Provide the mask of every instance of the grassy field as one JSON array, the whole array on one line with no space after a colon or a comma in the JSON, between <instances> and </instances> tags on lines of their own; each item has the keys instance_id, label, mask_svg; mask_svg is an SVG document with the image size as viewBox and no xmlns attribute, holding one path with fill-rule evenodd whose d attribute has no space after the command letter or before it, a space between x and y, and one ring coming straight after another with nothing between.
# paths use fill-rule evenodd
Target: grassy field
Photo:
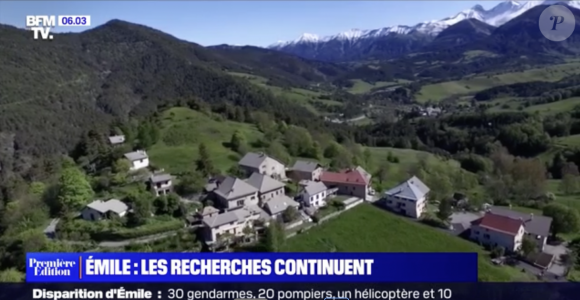
<instances>
[{"instance_id":1,"label":"grassy field","mask_svg":"<svg viewBox=\"0 0 580 300\"><path fill-rule=\"evenodd\" d=\"M368 165L378 167L382 161L385 161L389 152L390 152L399 159L399 163L394 163L390 164L389 175L386 185L389 186L393 186L408 178L404 178L402 170L409 167L417 162L420 155L426 155L428 163L441 165L442 164L451 168L455 168L459 169L460 165L457 161L451 160L444 161L440 158L430 153L410 149L406 149L374 147L369 147L371 154L371 163ZM368 171L373 172L377 170L371 167Z\"/></svg>"},{"instance_id":2,"label":"grassy field","mask_svg":"<svg viewBox=\"0 0 580 300\"><path fill-rule=\"evenodd\" d=\"M557 81L572 74L580 74L580 63L575 62L573 63L561 64L543 68L530 69L520 72L507 73L496 75L488 75L484 74L480 75L467 77L463 79L456 81L445 82L427 85L423 86L416 96L417 101L421 102L425 102L429 100L437 101L453 95L458 95L474 93L482 90L496 86L523 82L536 81Z\"/></svg>"},{"instance_id":3,"label":"grassy field","mask_svg":"<svg viewBox=\"0 0 580 300\"><path fill-rule=\"evenodd\" d=\"M347 91L354 94L361 94L366 93L370 91L374 88L384 87L391 86L395 86L401 84L409 82L407 81L402 79L393 81L394 82L382 82L384 81L377 82L373 84L357 79L351 81L355 84L351 87Z\"/></svg>"},{"instance_id":4,"label":"grassy field","mask_svg":"<svg viewBox=\"0 0 580 300\"><path fill-rule=\"evenodd\" d=\"M197 157L199 144L204 143L211 154L215 165L222 171L226 171L240 159L239 154L226 147L233 133L238 130L242 133L249 145L258 140L263 136L253 125L214 118L193 110L181 107L175 107L164 112L162 116L161 135L160 141L148 151L153 165L163 168L171 172L179 173L191 169ZM417 162L420 154L427 156L429 163L440 164L447 164L451 167L459 168L459 164L455 161L449 160L444 162L439 158L429 153L409 149L383 148L370 148L371 157L368 171L374 173L381 162L385 161L389 152L399 158L400 162L390 164L390 175L388 184L396 184L405 179L401 177L401 169Z\"/></svg>"},{"instance_id":5,"label":"grassy field","mask_svg":"<svg viewBox=\"0 0 580 300\"><path fill-rule=\"evenodd\" d=\"M558 138L557 138L555 142L556 144L566 148L576 148L580 147L580 134L576 135L572 135L564 137Z\"/></svg>"},{"instance_id":6,"label":"grassy field","mask_svg":"<svg viewBox=\"0 0 580 300\"><path fill-rule=\"evenodd\" d=\"M249 80L252 83L260 86L272 91L275 95L283 97L297 102L301 104L307 108L314 113L318 113L317 109L313 106L312 106L310 102L317 102L324 103L328 105L342 105L342 103L337 101L329 100L318 99L318 97L323 94L319 92L305 89L297 88L284 89L280 87L268 85L267 83L267 79L263 77L250 74L242 73L230 72L229 74Z\"/></svg>"},{"instance_id":7,"label":"grassy field","mask_svg":"<svg viewBox=\"0 0 580 300\"><path fill-rule=\"evenodd\" d=\"M199 112L186 108L176 107L164 112L163 117L160 142L153 146L148 152L152 162L155 166L162 167L171 172L182 172L194 168L193 164L197 156L199 143L204 143L211 154L215 165L220 169L225 171L239 160L239 155L223 145L230 140L233 133L238 129L243 134L249 143L257 141L262 135L253 125L213 119Z\"/></svg>"},{"instance_id":8,"label":"grassy field","mask_svg":"<svg viewBox=\"0 0 580 300\"><path fill-rule=\"evenodd\" d=\"M392 214L369 204L363 204L344 213L340 216L306 232L289 239L286 244L284 250L290 252L442 252L476 252L480 254L478 266L480 280L485 281L495 281L499 282L516 281L529 281L533 280L515 268L493 266L487 255L478 245L450 235L441 231Z\"/></svg>"}]
</instances>

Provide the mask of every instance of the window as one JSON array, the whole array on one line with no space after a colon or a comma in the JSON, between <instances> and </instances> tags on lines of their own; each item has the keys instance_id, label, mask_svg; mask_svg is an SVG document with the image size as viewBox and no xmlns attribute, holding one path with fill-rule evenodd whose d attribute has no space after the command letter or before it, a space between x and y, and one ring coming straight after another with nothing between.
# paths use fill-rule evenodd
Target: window
<instances>
[{"instance_id":1,"label":"window","mask_svg":"<svg viewBox=\"0 0 580 300\"><path fill-rule=\"evenodd\" d=\"M479 231L474 231L475 236L476 235L479 235Z\"/></svg>"},{"instance_id":2,"label":"window","mask_svg":"<svg viewBox=\"0 0 580 300\"><path fill-rule=\"evenodd\" d=\"M490 235L489 234L485 234L483 235L484 239L489 239L490 237Z\"/></svg>"},{"instance_id":3,"label":"window","mask_svg":"<svg viewBox=\"0 0 580 300\"><path fill-rule=\"evenodd\" d=\"M244 200L241 200L237 201L237 206L243 206L244 204Z\"/></svg>"},{"instance_id":4,"label":"window","mask_svg":"<svg viewBox=\"0 0 580 300\"><path fill-rule=\"evenodd\" d=\"M251 196L251 200L255 200L256 198L256 196Z\"/></svg>"}]
</instances>

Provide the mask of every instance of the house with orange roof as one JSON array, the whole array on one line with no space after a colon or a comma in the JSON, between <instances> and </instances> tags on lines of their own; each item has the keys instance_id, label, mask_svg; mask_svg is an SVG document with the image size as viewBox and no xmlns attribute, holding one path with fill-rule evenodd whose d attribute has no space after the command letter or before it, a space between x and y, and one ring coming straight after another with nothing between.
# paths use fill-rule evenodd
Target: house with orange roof
<instances>
[{"instance_id":1,"label":"house with orange roof","mask_svg":"<svg viewBox=\"0 0 580 300\"><path fill-rule=\"evenodd\" d=\"M337 188L337 194L342 195L356 197L366 200L369 200L372 196L373 190L371 186L371 175L361 167L352 168L337 172L323 171L320 177L320 181L330 189Z\"/></svg>"},{"instance_id":2,"label":"house with orange roof","mask_svg":"<svg viewBox=\"0 0 580 300\"><path fill-rule=\"evenodd\" d=\"M491 212L487 212L482 218L476 220L471 223L471 229L470 238L484 245L492 247L502 247L511 252L516 252L520 250L525 233L524 220L513 218L503 215L495 214Z\"/></svg>"}]
</instances>

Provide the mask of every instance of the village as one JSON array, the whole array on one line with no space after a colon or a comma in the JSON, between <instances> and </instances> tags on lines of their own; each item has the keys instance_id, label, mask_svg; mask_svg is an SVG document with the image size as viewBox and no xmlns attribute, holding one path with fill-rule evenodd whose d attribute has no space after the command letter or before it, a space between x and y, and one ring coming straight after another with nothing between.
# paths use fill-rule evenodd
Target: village
<instances>
[{"instance_id":1,"label":"village","mask_svg":"<svg viewBox=\"0 0 580 300\"><path fill-rule=\"evenodd\" d=\"M218 252L231 251L236 247L258 242L267 228L273 224L281 225L288 238L303 232L360 204L367 203L384 208L386 213L395 213L401 217L434 226L459 238L467 239L491 251L494 264L514 263L524 271L551 278L556 281L566 272L565 267L558 263L559 257L568 251L561 246L548 245L552 218L522 213L507 207L492 206L486 203L479 211L468 211L463 208L468 199L450 194L452 207L448 214L442 213L443 222L433 222L432 213L445 208L429 200L430 189L420 178L413 176L379 194L372 187L372 175L360 166L331 171L317 161L299 160L289 167L264 152L248 152L237 163L239 173L208 177L202 192L196 195L177 195L174 187L179 178L162 170L149 171L151 163L147 151L137 150L122 155L129 165L129 172L136 174L134 178L145 183L153 197L173 197L185 202L198 204L196 209L183 215L182 226L196 229L198 240L206 251ZM99 222L113 218L126 218L133 210L132 203L113 198L107 199L96 199L80 210L79 217L84 222ZM124 136L111 136L108 141L113 145L124 144ZM50 238L58 238L54 223L45 232Z\"/></svg>"}]
</instances>

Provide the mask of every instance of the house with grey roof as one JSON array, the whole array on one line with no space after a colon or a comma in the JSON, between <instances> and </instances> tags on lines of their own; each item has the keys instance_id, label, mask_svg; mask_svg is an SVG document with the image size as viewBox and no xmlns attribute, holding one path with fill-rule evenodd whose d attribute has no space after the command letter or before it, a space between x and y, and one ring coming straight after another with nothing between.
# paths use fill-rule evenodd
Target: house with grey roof
<instances>
[{"instance_id":1,"label":"house with grey roof","mask_svg":"<svg viewBox=\"0 0 580 300\"><path fill-rule=\"evenodd\" d=\"M167 195L173 191L173 178L170 174L164 173L157 173L159 174L154 174L149 177L149 184L153 193L157 196Z\"/></svg>"},{"instance_id":2,"label":"house with grey roof","mask_svg":"<svg viewBox=\"0 0 580 300\"><path fill-rule=\"evenodd\" d=\"M323 182L317 181L310 181L306 183L306 184L299 193L301 201L303 202L304 206L309 207L317 208L321 207L326 206L326 199L329 194L327 186Z\"/></svg>"},{"instance_id":3,"label":"house with grey roof","mask_svg":"<svg viewBox=\"0 0 580 300\"><path fill-rule=\"evenodd\" d=\"M267 202L264 206L265 211L270 215L272 219L281 219L282 213L290 207L299 208L299 203L298 203L286 195L282 195L275 198Z\"/></svg>"},{"instance_id":4,"label":"house with grey roof","mask_svg":"<svg viewBox=\"0 0 580 300\"><path fill-rule=\"evenodd\" d=\"M547 239L550 234L551 225L553 221L551 217L524 213L515 211L508 207L504 207L492 206L486 210L496 215L503 216L522 221L525 234L532 239L536 241L539 250L543 251L547 241Z\"/></svg>"},{"instance_id":5,"label":"house with grey roof","mask_svg":"<svg viewBox=\"0 0 580 300\"><path fill-rule=\"evenodd\" d=\"M123 144L125 141L125 136L123 135L117 135L113 136L109 136L108 139L110 143L110 144L114 146Z\"/></svg>"},{"instance_id":6,"label":"house with grey roof","mask_svg":"<svg viewBox=\"0 0 580 300\"><path fill-rule=\"evenodd\" d=\"M117 199L111 199L107 201L96 200L87 205L81 212L82 218L89 221L95 221L105 219L110 217L114 215L121 217L125 216L129 209L129 207L123 202Z\"/></svg>"},{"instance_id":7,"label":"house with grey roof","mask_svg":"<svg viewBox=\"0 0 580 300\"><path fill-rule=\"evenodd\" d=\"M259 200L258 195L259 189L243 180L232 176L227 176L213 192L218 203L227 210L229 210L251 205L259 205Z\"/></svg>"},{"instance_id":8,"label":"house with grey roof","mask_svg":"<svg viewBox=\"0 0 580 300\"><path fill-rule=\"evenodd\" d=\"M254 187L258 190L258 194L261 205L272 199L281 195L285 195L285 184L267 175L256 173L252 173L252 175L245 181Z\"/></svg>"},{"instance_id":9,"label":"house with grey roof","mask_svg":"<svg viewBox=\"0 0 580 300\"><path fill-rule=\"evenodd\" d=\"M394 211L413 218L419 218L425 210L425 207L427 203L427 196L430 190L420 179L414 176L395 187L386 191L383 200L387 207L388 208Z\"/></svg>"},{"instance_id":10,"label":"house with grey roof","mask_svg":"<svg viewBox=\"0 0 580 300\"><path fill-rule=\"evenodd\" d=\"M131 167L130 165L130 170L133 171L143 169L148 167L149 165L149 160L148 156L146 152L142 150L139 150L123 154L125 158L130 161Z\"/></svg>"},{"instance_id":11,"label":"house with grey roof","mask_svg":"<svg viewBox=\"0 0 580 300\"><path fill-rule=\"evenodd\" d=\"M238 163L240 169L244 171L248 177L254 172L257 173L267 175L277 179L284 180L286 179L286 168L284 164L273 158L261 152L260 153L248 152Z\"/></svg>"},{"instance_id":12,"label":"house with grey roof","mask_svg":"<svg viewBox=\"0 0 580 300\"><path fill-rule=\"evenodd\" d=\"M239 208L237 209L218 214L213 213L203 218L202 222L204 230L205 242L210 245L220 241L221 240L230 239L236 237L242 237L248 234L248 231L254 232L254 228L253 222L261 217L258 212L245 208Z\"/></svg>"},{"instance_id":13,"label":"house with grey roof","mask_svg":"<svg viewBox=\"0 0 580 300\"><path fill-rule=\"evenodd\" d=\"M311 161L297 160L291 168L290 173L290 177L294 180L299 182L303 180L313 181L314 180L319 180L323 170L323 166L319 163L315 161Z\"/></svg>"}]
</instances>

